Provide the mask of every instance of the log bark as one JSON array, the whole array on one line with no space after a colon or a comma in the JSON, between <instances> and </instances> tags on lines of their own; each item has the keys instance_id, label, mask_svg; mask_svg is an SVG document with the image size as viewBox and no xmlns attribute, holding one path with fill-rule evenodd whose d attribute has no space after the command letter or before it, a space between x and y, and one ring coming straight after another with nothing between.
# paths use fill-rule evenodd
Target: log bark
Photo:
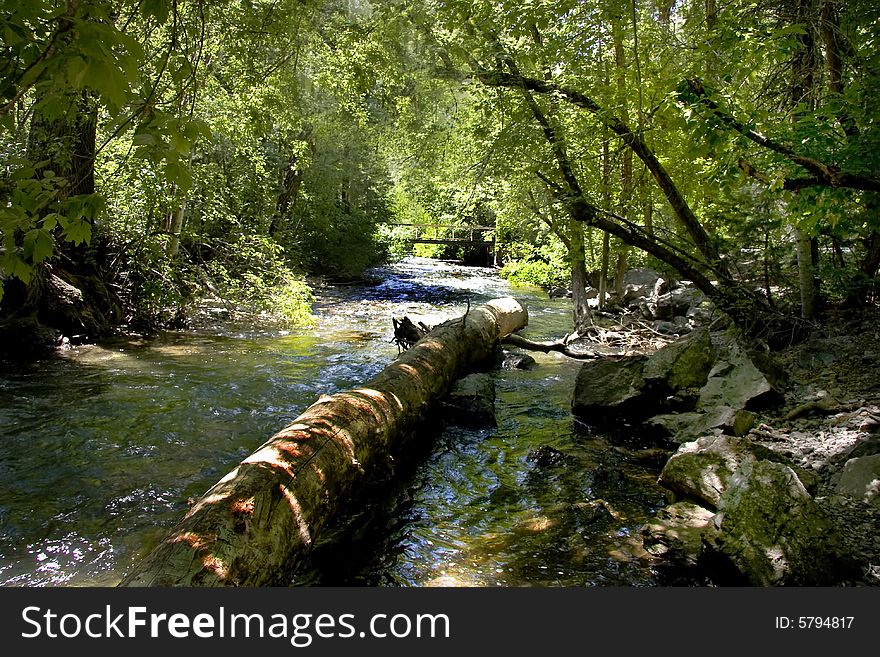
<instances>
[{"instance_id":1,"label":"log bark","mask_svg":"<svg viewBox=\"0 0 880 657\"><path fill-rule=\"evenodd\" d=\"M257 586L286 584L293 569L306 558L310 548L331 516L352 496L371 473L387 465L393 451L403 445L434 400L440 397L454 382L490 356L499 339L527 325L527 310L515 300L506 297L469 310L463 317L438 326L376 376L357 389L322 397L287 427L276 434L216 484L191 509L163 541L128 573L119 586Z\"/></svg>"}]
</instances>

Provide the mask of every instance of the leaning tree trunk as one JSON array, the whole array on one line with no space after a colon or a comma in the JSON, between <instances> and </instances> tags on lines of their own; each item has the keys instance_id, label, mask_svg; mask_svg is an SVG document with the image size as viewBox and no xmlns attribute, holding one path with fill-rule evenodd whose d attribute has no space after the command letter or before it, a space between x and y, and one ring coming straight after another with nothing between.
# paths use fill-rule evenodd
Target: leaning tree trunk
<instances>
[{"instance_id":1,"label":"leaning tree trunk","mask_svg":"<svg viewBox=\"0 0 880 657\"><path fill-rule=\"evenodd\" d=\"M423 417L430 405L456 380L491 355L499 339L527 325L527 310L512 298L494 300L434 329L375 377L353 390L322 397L287 427L276 434L216 484L193 507L165 539L122 580L121 586L256 586L282 583L308 552L323 526L373 470L380 469Z\"/></svg>"},{"instance_id":2,"label":"leaning tree trunk","mask_svg":"<svg viewBox=\"0 0 880 657\"><path fill-rule=\"evenodd\" d=\"M593 320L587 296L587 289L588 285L585 258L585 250L584 227L581 222L571 219L569 225L571 237L570 241L569 256L571 260L571 277L573 308L573 333L584 335L593 325Z\"/></svg>"}]
</instances>

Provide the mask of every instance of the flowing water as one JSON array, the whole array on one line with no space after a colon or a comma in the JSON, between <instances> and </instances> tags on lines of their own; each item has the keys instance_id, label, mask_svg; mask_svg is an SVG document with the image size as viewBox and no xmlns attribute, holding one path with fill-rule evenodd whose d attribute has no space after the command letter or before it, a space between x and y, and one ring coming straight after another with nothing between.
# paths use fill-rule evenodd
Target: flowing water
<instances>
[{"instance_id":1,"label":"flowing water","mask_svg":"<svg viewBox=\"0 0 880 657\"><path fill-rule=\"evenodd\" d=\"M490 270L412 259L376 271L377 285L319 289L316 327L289 332L228 326L76 347L48 360L0 371L0 584L11 586L111 586L181 518L189 503L323 394L350 388L380 371L398 353L391 341L391 318L406 315L433 323L462 314L468 305L511 294L523 300L529 311L528 338L560 338L570 326L570 301L549 299L540 290L512 290ZM623 430L613 437L597 433L571 417L570 398L579 364L556 354L532 354L538 362L533 369L495 371L497 428L476 430L449 427L420 436L424 449L394 479L370 491L370 503L351 507L324 533L310 569L299 573L293 583L310 585L507 586L660 585L638 540L639 528L665 500L657 484L657 464L645 459L637 439Z\"/></svg>"}]
</instances>

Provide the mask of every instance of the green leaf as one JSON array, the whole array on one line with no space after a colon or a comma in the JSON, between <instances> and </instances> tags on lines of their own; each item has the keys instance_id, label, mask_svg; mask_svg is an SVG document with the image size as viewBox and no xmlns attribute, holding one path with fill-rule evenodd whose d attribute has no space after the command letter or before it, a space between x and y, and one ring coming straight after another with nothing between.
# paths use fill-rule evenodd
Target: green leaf
<instances>
[{"instance_id":1,"label":"green leaf","mask_svg":"<svg viewBox=\"0 0 880 657\"><path fill-rule=\"evenodd\" d=\"M51 235L47 230L40 228L34 228L27 232L24 237L23 244L23 252L25 257L35 264L42 262L52 254L54 246L54 241Z\"/></svg>"},{"instance_id":2,"label":"green leaf","mask_svg":"<svg viewBox=\"0 0 880 657\"><path fill-rule=\"evenodd\" d=\"M176 133L171 136L170 143L170 148L181 155L188 155L191 148L191 144L189 140L179 133Z\"/></svg>"},{"instance_id":3,"label":"green leaf","mask_svg":"<svg viewBox=\"0 0 880 657\"><path fill-rule=\"evenodd\" d=\"M169 17L170 11L170 2L167 0L144 0L141 6L141 14L146 18L152 16L160 23L165 23Z\"/></svg>"},{"instance_id":4,"label":"green leaf","mask_svg":"<svg viewBox=\"0 0 880 657\"><path fill-rule=\"evenodd\" d=\"M31 268L18 254L8 249L0 262L0 267L10 276L14 276L18 278L26 284L29 283L31 275Z\"/></svg>"},{"instance_id":5,"label":"green leaf","mask_svg":"<svg viewBox=\"0 0 880 657\"><path fill-rule=\"evenodd\" d=\"M80 217L63 222L65 239L69 240L75 244L86 243L90 242L91 232L91 226L89 222Z\"/></svg>"},{"instance_id":6,"label":"green leaf","mask_svg":"<svg viewBox=\"0 0 880 657\"><path fill-rule=\"evenodd\" d=\"M174 160L171 160L166 163L165 170L165 177L168 182L176 184L180 190L184 192L189 190L192 184L192 177L191 173L187 167Z\"/></svg>"},{"instance_id":7,"label":"green leaf","mask_svg":"<svg viewBox=\"0 0 880 657\"><path fill-rule=\"evenodd\" d=\"M91 88L103 97L112 110L118 111L127 101L127 80L118 68L102 60L89 60L84 79L84 84Z\"/></svg>"},{"instance_id":8,"label":"green leaf","mask_svg":"<svg viewBox=\"0 0 880 657\"><path fill-rule=\"evenodd\" d=\"M50 213L44 217L43 222L43 228L48 231L52 230L60 223L59 221L62 216L57 213Z\"/></svg>"}]
</instances>

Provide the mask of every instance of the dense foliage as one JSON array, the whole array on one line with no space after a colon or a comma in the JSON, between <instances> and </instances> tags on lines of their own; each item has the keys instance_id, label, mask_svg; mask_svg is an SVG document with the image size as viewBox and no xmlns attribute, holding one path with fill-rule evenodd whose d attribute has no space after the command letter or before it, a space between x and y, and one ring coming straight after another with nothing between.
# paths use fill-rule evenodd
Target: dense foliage
<instances>
[{"instance_id":1,"label":"dense foliage","mask_svg":"<svg viewBox=\"0 0 880 657\"><path fill-rule=\"evenodd\" d=\"M4 315L53 316L42 299L62 281L80 290L86 304L104 319L85 329L121 322L169 323L205 294L305 318L310 298L301 281L306 273L352 279L373 263L411 251L411 232L441 236L456 226L494 226L497 258L514 281L574 288L575 323L585 321L577 293L589 281L612 290L614 271L643 262L690 279L743 316L773 307L810 317L823 300L870 301L875 297L880 254L880 168L877 139L880 21L868 0L630 0L476 0L0 0L3 58L0 70L0 277ZM435 257L474 257L462 250L421 243L416 252Z\"/></svg>"}]
</instances>

